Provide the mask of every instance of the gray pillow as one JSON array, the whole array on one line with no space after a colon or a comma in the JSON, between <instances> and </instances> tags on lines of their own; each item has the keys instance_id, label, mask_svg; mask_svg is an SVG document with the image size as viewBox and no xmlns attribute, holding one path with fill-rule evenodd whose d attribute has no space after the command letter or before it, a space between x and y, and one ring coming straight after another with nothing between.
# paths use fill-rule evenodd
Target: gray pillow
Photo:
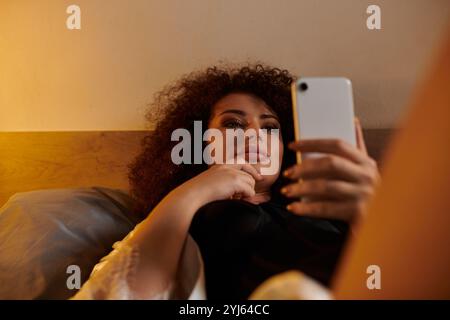
<instances>
[{"instance_id":1,"label":"gray pillow","mask_svg":"<svg viewBox=\"0 0 450 320\"><path fill-rule=\"evenodd\" d=\"M139 219L130 215L133 201L123 190L95 187L91 188L63 189L49 189L14 194L0 210L0 299L66 299L75 294L77 290L68 288L66 283L69 276L67 270L70 265L78 265L81 271L81 284L86 280L97 262L111 251L113 243L122 239L132 230Z\"/></svg>"}]
</instances>

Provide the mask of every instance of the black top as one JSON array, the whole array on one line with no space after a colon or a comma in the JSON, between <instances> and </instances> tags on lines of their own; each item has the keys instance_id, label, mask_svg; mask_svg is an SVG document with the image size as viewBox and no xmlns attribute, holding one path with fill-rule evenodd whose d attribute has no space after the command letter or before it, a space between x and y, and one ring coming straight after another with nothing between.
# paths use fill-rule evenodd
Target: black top
<instances>
[{"instance_id":1,"label":"black top","mask_svg":"<svg viewBox=\"0 0 450 320\"><path fill-rule=\"evenodd\" d=\"M348 228L347 224L339 221L302 217L293 214L282 206L272 202L268 202L256 205L240 200L222 200L210 203L199 209L193 219L190 229L190 233L199 246L204 261L206 289L208 299L247 299L254 289L270 276L292 269L299 270L327 286L329 283L346 237Z\"/></svg>"}]
</instances>

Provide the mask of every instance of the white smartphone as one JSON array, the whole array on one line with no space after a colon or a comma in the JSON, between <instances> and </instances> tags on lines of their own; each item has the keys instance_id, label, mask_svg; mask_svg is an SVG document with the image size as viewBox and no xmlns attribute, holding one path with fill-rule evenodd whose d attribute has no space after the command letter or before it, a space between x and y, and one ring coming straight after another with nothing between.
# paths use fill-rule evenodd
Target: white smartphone
<instances>
[{"instance_id":1,"label":"white smartphone","mask_svg":"<svg viewBox=\"0 0 450 320\"><path fill-rule=\"evenodd\" d=\"M353 100L352 85L349 79L341 77L303 77L292 83L292 93L293 111L295 135L296 140L305 139L322 139L327 138L340 139L356 146L356 139L354 119L354 105ZM301 162L302 155L297 152L297 163ZM312 154L302 156L311 156Z\"/></svg>"}]
</instances>

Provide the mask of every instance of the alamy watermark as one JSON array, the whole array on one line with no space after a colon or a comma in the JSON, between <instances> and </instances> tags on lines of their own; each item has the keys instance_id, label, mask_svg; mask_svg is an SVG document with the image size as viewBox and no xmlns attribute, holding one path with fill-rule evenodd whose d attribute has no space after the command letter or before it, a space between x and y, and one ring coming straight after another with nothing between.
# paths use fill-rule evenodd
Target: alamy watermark
<instances>
[{"instance_id":1,"label":"alamy watermark","mask_svg":"<svg viewBox=\"0 0 450 320\"><path fill-rule=\"evenodd\" d=\"M377 265L369 265L366 270L366 273L369 275L366 281L366 285L369 290L380 290L381 288L381 268Z\"/></svg>"},{"instance_id":2,"label":"alamy watermark","mask_svg":"<svg viewBox=\"0 0 450 320\"><path fill-rule=\"evenodd\" d=\"M70 290L80 289L81 285L81 270L79 266L77 265L69 265L66 270L66 273L69 274L66 281L66 287Z\"/></svg>"},{"instance_id":3,"label":"alamy watermark","mask_svg":"<svg viewBox=\"0 0 450 320\"><path fill-rule=\"evenodd\" d=\"M75 4L70 4L66 9L66 13L70 15L66 18L66 25L67 29L72 30L81 30L81 7ZM367 7L366 12L369 16L366 20L366 25L367 29L372 30L381 30L381 10L380 6L371 4Z\"/></svg>"}]
</instances>

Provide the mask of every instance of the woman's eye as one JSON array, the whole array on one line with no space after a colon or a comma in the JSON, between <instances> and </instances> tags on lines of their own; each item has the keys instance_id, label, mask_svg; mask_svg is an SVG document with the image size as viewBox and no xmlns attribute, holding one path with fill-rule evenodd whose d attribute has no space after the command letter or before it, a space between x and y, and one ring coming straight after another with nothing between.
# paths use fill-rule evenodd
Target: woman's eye
<instances>
[{"instance_id":1,"label":"woman's eye","mask_svg":"<svg viewBox=\"0 0 450 320\"><path fill-rule=\"evenodd\" d=\"M238 129L236 128L244 129L245 125L239 121L229 121L224 123L224 127L230 129Z\"/></svg>"},{"instance_id":2,"label":"woman's eye","mask_svg":"<svg viewBox=\"0 0 450 320\"><path fill-rule=\"evenodd\" d=\"M269 134L272 134L274 130L279 129L279 127L274 125L268 125L262 128L265 129L266 129Z\"/></svg>"}]
</instances>

